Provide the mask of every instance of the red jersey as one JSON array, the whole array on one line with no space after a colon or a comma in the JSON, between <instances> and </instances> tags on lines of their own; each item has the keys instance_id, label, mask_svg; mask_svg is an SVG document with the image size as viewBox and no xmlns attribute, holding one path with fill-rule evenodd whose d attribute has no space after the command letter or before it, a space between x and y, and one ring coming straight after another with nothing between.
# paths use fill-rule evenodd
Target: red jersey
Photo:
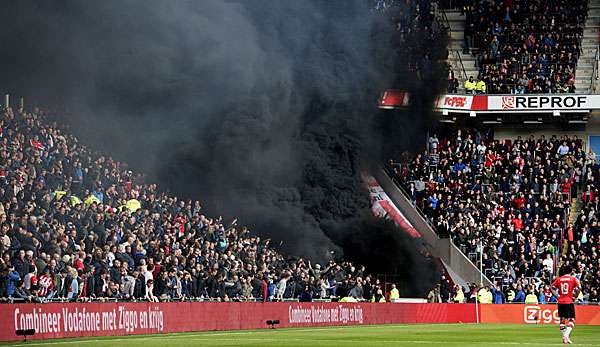
<instances>
[{"instance_id":1,"label":"red jersey","mask_svg":"<svg viewBox=\"0 0 600 347\"><path fill-rule=\"evenodd\" d=\"M576 278L570 275L564 275L555 279L552 284L553 287L558 289L559 296L558 301L559 304L573 304L573 293L574 289L580 287L580 281Z\"/></svg>"},{"instance_id":2,"label":"red jersey","mask_svg":"<svg viewBox=\"0 0 600 347\"><path fill-rule=\"evenodd\" d=\"M525 198L521 197L518 197L513 200L513 201L517 209L523 209L524 206L526 201Z\"/></svg>"}]
</instances>

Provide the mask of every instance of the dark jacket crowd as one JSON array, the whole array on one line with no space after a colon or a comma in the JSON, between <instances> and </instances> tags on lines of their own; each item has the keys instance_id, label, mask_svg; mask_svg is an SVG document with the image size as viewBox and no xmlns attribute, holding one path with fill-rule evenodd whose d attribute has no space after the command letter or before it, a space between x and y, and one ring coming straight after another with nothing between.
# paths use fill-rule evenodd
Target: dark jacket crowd
<instances>
[{"instance_id":1,"label":"dark jacket crowd","mask_svg":"<svg viewBox=\"0 0 600 347\"><path fill-rule=\"evenodd\" d=\"M453 1L452 5L461 9L465 15L464 52L475 54L481 79L486 83L488 93L518 94L533 93L571 93L575 91L575 71L580 54L584 23L587 16L588 0L505 0L501 1L479 0Z\"/></svg>"},{"instance_id":2,"label":"dark jacket crowd","mask_svg":"<svg viewBox=\"0 0 600 347\"><path fill-rule=\"evenodd\" d=\"M583 286L583 293L591 301L597 301L600 287L600 268L598 252L600 237L600 223L598 211L600 200L600 167L592 151L584 152L584 142L575 136L532 137L501 140L494 139L492 134L475 130L457 132L445 139L438 139L436 135L430 137L427 151L414 157L390 163L390 168L411 200L425 215L440 235L450 237L457 246L477 264L481 255L484 272L500 290L505 290L514 284L525 288L534 282L537 287L550 284L558 265L568 263L574 266Z\"/></svg>"},{"instance_id":3,"label":"dark jacket crowd","mask_svg":"<svg viewBox=\"0 0 600 347\"><path fill-rule=\"evenodd\" d=\"M347 262L318 265L301 258L287 258L271 246L270 241L256 236L248 228L205 215L200 201L180 199L160 189L156 184L146 183L144 177L129 170L127 166L107 156L92 152L74 136L57 124L49 121L44 112L6 109L0 115L0 301L89 300L93 299L152 300L208 299L213 300L312 300L316 298L352 297L358 300L370 300L381 293L381 285L364 273L365 269Z\"/></svg>"}]
</instances>

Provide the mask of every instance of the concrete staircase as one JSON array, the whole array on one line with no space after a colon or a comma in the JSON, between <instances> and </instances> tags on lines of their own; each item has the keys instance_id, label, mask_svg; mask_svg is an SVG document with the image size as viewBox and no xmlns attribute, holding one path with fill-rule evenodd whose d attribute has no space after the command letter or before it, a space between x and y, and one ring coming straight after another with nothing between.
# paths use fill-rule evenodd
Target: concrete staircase
<instances>
[{"instance_id":1,"label":"concrete staircase","mask_svg":"<svg viewBox=\"0 0 600 347\"><path fill-rule=\"evenodd\" d=\"M465 77L462 72L461 63L461 59L467 78L472 75L476 80L479 70L476 66L476 62L475 57L471 54L463 54L464 40L465 16L461 14L459 10L444 10L450 26L450 38L448 46L449 54L448 63L451 64L459 81L458 93L464 92L464 87Z\"/></svg>"},{"instance_id":2,"label":"concrete staircase","mask_svg":"<svg viewBox=\"0 0 600 347\"><path fill-rule=\"evenodd\" d=\"M600 0L590 0L588 14L584 28L584 34L582 40L582 52L579 58L576 70L576 93L585 94L596 93L596 80L591 78L594 73L594 66L597 64L596 59L596 52L598 47L600 22Z\"/></svg>"}]
</instances>

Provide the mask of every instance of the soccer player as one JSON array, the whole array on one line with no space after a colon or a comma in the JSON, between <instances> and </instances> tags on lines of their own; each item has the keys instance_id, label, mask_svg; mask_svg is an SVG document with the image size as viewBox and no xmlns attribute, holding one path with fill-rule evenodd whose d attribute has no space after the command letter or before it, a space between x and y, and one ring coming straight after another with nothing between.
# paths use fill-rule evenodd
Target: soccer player
<instances>
[{"instance_id":1,"label":"soccer player","mask_svg":"<svg viewBox=\"0 0 600 347\"><path fill-rule=\"evenodd\" d=\"M579 296L580 287L580 283L578 279L573 276L574 269L569 265L564 265L561 269L561 276L555 279L552 285L552 292L558 299L558 312L560 320L560 330L562 335L563 343L571 345L570 334L574 326L575 318L575 312L574 299L572 298ZM558 290L558 296L556 291L556 290Z\"/></svg>"}]
</instances>

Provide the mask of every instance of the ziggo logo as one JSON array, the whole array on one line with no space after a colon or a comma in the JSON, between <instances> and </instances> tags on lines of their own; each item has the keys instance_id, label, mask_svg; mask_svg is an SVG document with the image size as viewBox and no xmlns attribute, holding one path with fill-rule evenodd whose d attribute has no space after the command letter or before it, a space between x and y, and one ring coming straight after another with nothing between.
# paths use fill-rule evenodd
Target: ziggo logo
<instances>
[{"instance_id":1,"label":"ziggo logo","mask_svg":"<svg viewBox=\"0 0 600 347\"><path fill-rule=\"evenodd\" d=\"M560 320L559 321L558 310L556 309L545 309L539 306L524 306L524 322L528 324L558 324Z\"/></svg>"}]
</instances>

